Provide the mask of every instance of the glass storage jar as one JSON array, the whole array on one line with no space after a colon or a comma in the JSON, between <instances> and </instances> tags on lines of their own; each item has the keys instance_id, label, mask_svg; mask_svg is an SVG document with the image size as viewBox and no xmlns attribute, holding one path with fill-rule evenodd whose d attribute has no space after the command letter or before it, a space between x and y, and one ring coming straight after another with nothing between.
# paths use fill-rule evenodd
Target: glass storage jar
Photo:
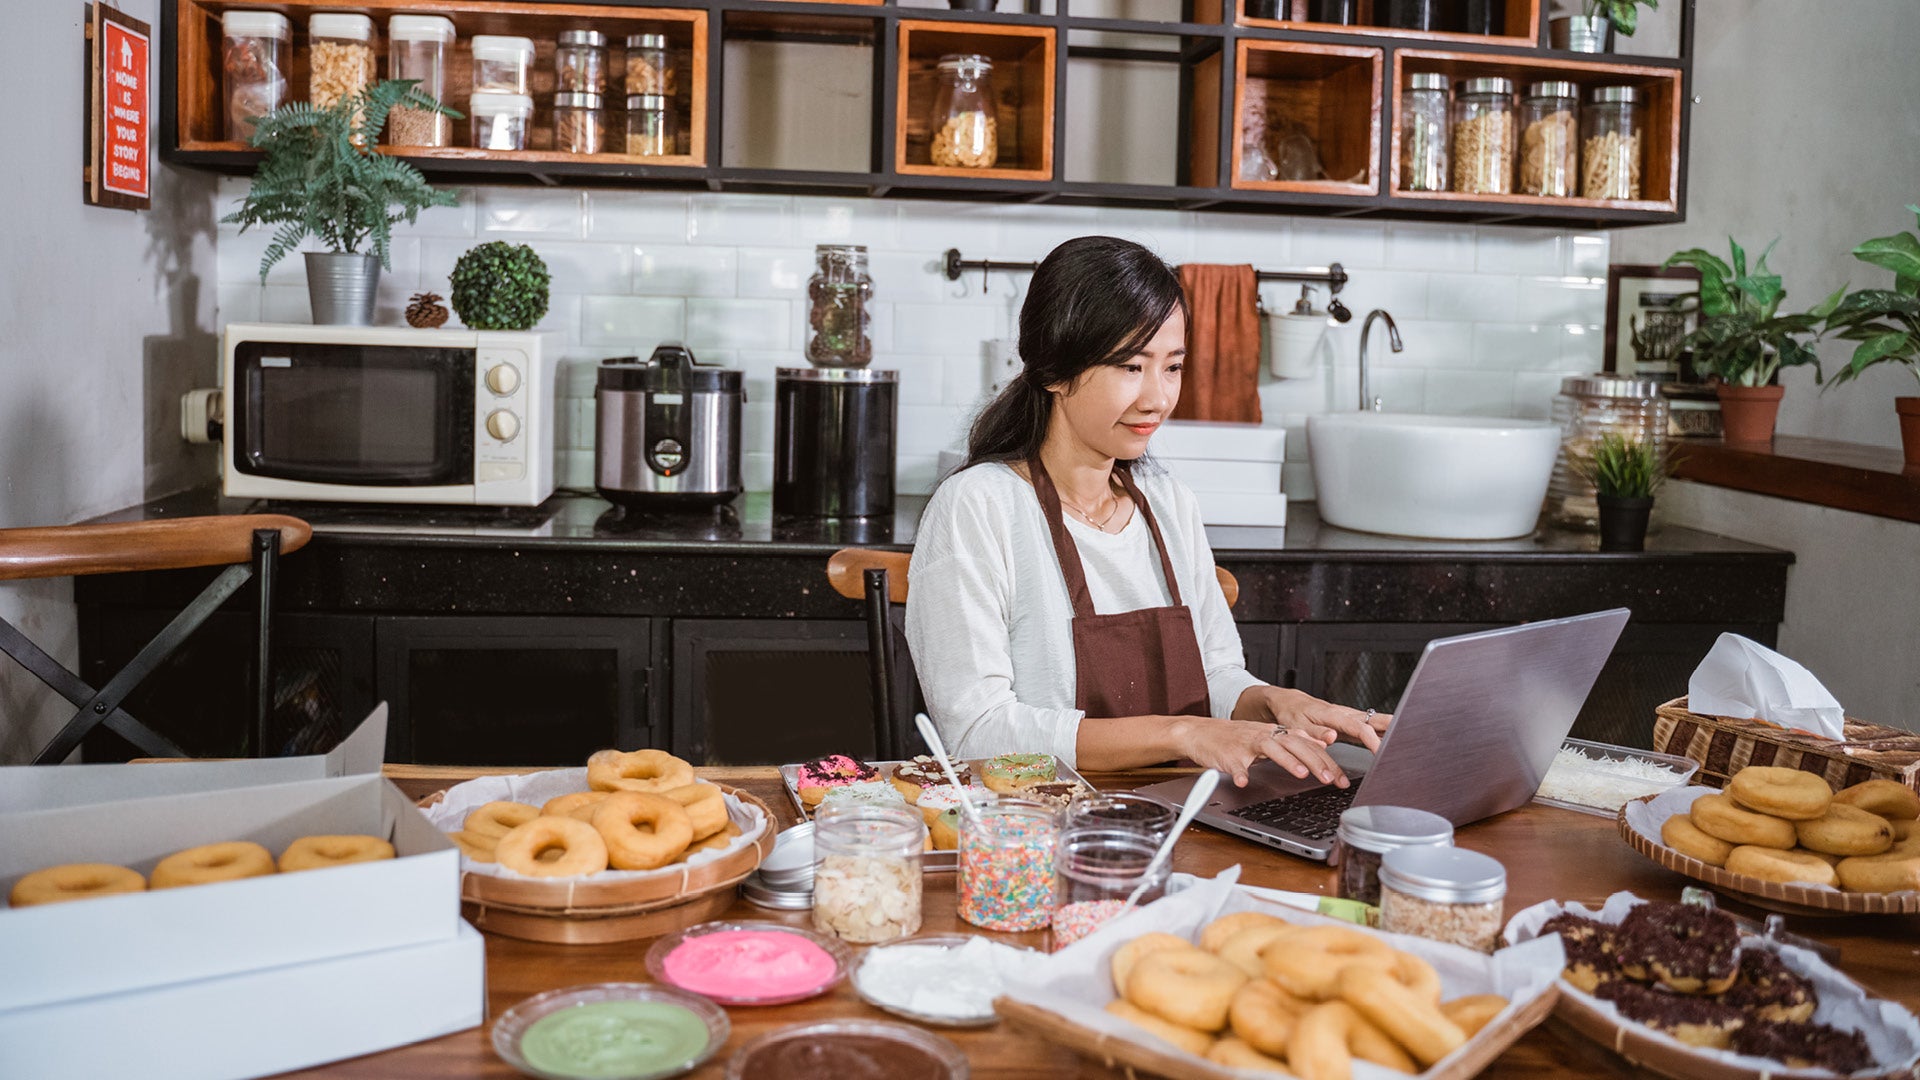
<instances>
[{"instance_id":1,"label":"glass storage jar","mask_svg":"<svg viewBox=\"0 0 1920 1080\"><path fill-rule=\"evenodd\" d=\"M554 60L556 92L605 94L607 86L607 40L604 34L590 30L568 30L557 35Z\"/></svg>"},{"instance_id":2,"label":"glass storage jar","mask_svg":"<svg viewBox=\"0 0 1920 1080\"><path fill-rule=\"evenodd\" d=\"M1453 104L1451 163L1454 191L1481 194L1507 194L1511 192L1514 173L1513 160L1515 143L1513 89L1512 81L1498 76L1462 80Z\"/></svg>"},{"instance_id":3,"label":"glass storage jar","mask_svg":"<svg viewBox=\"0 0 1920 1080\"><path fill-rule=\"evenodd\" d=\"M866 247L859 245L816 245L816 270L808 282L808 338L805 355L816 367L841 368L864 368L873 360L869 305L873 290Z\"/></svg>"},{"instance_id":4,"label":"glass storage jar","mask_svg":"<svg viewBox=\"0 0 1920 1080\"><path fill-rule=\"evenodd\" d=\"M475 93L470 98L468 110L471 126L472 146L478 149L502 151L527 149L533 109L532 99L528 95L501 93Z\"/></svg>"},{"instance_id":5,"label":"glass storage jar","mask_svg":"<svg viewBox=\"0 0 1920 1080\"><path fill-rule=\"evenodd\" d=\"M1450 85L1447 75L1436 73L1412 73L1401 99L1400 186L1405 191L1445 191L1448 183Z\"/></svg>"},{"instance_id":6,"label":"glass storage jar","mask_svg":"<svg viewBox=\"0 0 1920 1080\"><path fill-rule=\"evenodd\" d=\"M1157 844L1166 838L1177 815L1173 808L1158 800L1134 793L1095 793L1075 798L1068 806L1065 815L1065 828L1119 828L1137 832L1149 837Z\"/></svg>"},{"instance_id":7,"label":"glass storage jar","mask_svg":"<svg viewBox=\"0 0 1920 1080\"><path fill-rule=\"evenodd\" d=\"M1453 828L1448 819L1437 814L1405 807L1379 805L1348 808L1341 815L1337 832L1336 853L1340 871L1338 896L1372 905L1380 903L1379 867L1385 853L1403 847L1428 845L1447 846L1453 842Z\"/></svg>"},{"instance_id":8,"label":"glass storage jar","mask_svg":"<svg viewBox=\"0 0 1920 1080\"><path fill-rule=\"evenodd\" d=\"M1120 912L1126 901L1143 881L1148 883L1139 903L1150 902L1162 896L1171 868L1166 862L1148 872L1159 843L1137 830L1096 827L1067 828L1061 832L1056 848L1051 947L1055 952L1088 935Z\"/></svg>"},{"instance_id":9,"label":"glass storage jar","mask_svg":"<svg viewBox=\"0 0 1920 1080\"><path fill-rule=\"evenodd\" d=\"M1575 463L1590 452L1603 433L1614 432L1629 440L1651 444L1659 460L1665 457L1671 403L1660 391L1661 382L1655 379L1598 374L1565 377L1552 405L1552 418L1562 429L1562 446L1548 485L1545 512L1551 523L1590 530L1598 526L1598 512L1594 488Z\"/></svg>"},{"instance_id":10,"label":"glass storage jar","mask_svg":"<svg viewBox=\"0 0 1920 1080\"><path fill-rule=\"evenodd\" d=\"M814 817L813 928L853 943L872 944L910 935L918 931L922 921L922 859L928 829L918 813L909 807L868 804L846 804L822 808Z\"/></svg>"},{"instance_id":11,"label":"glass storage jar","mask_svg":"<svg viewBox=\"0 0 1920 1080\"><path fill-rule=\"evenodd\" d=\"M525 37L481 35L472 37L469 44L472 64L472 93L492 93L524 95L529 94L529 76L535 52L533 40Z\"/></svg>"},{"instance_id":12,"label":"glass storage jar","mask_svg":"<svg viewBox=\"0 0 1920 1080\"><path fill-rule=\"evenodd\" d=\"M941 58L937 65L938 81L930 122L930 161L937 166L971 168L989 168L995 165L998 157L996 103L991 79L992 63L986 56L975 54L950 54Z\"/></svg>"},{"instance_id":13,"label":"glass storage jar","mask_svg":"<svg viewBox=\"0 0 1920 1080\"><path fill-rule=\"evenodd\" d=\"M671 97L675 92L675 78L669 55L666 35L658 33L642 33L628 36L625 40L624 88L627 95L657 95Z\"/></svg>"},{"instance_id":14,"label":"glass storage jar","mask_svg":"<svg viewBox=\"0 0 1920 1080\"><path fill-rule=\"evenodd\" d=\"M374 80L376 65L372 42L373 30L371 19L366 15L338 13L320 13L309 17L309 102L317 108L328 108L364 89Z\"/></svg>"},{"instance_id":15,"label":"glass storage jar","mask_svg":"<svg viewBox=\"0 0 1920 1080\"><path fill-rule=\"evenodd\" d=\"M1565 81L1546 81L1530 84L1520 106L1519 117L1520 136L1518 193L1537 196L1566 197L1576 194L1578 127L1578 88L1574 83Z\"/></svg>"},{"instance_id":16,"label":"glass storage jar","mask_svg":"<svg viewBox=\"0 0 1920 1080\"><path fill-rule=\"evenodd\" d=\"M1641 198L1642 186L1644 110L1641 92L1632 86L1594 87L1582 115L1582 197L1593 199L1632 200Z\"/></svg>"},{"instance_id":17,"label":"glass storage jar","mask_svg":"<svg viewBox=\"0 0 1920 1080\"><path fill-rule=\"evenodd\" d=\"M1385 932L1415 935L1489 953L1495 950L1503 925L1506 872L1499 860L1478 852L1453 847L1417 846L1394 849L1383 856L1381 868L1380 928Z\"/></svg>"},{"instance_id":18,"label":"glass storage jar","mask_svg":"<svg viewBox=\"0 0 1920 1080\"><path fill-rule=\"evenodd\" d=\"M559 92L553 96L553 147L555 151L578 154L595 154L603 152L606 146L608 113L604 108L602 95L593 93Z\"/></svg>"},{"instance_id":19,"label":"glass storage jar","mask_svg":"<svg viewBox=\"0 0 1920 1080\"><path fill-rule=\"evenodd\" d=\"M227 140L245 141L253 135L256 119L275 110L287 100L291 45L291 28L287 17L276 12L231 10L222 14L222 87L224 103L224 133Z\"/></svg>"},{"instance_id":20,"label":"glass storage jar","mask_svg":"<svg viewBox=\"0 0 1920 1080\"><path fill-rule=\"evenodd\" d=\"M631 94L626 99L626 126L625 153L634 156L665 156L674 152L674 137L671 127L667 97L656 94Z\"/></svg>"},{"instance_id":21,"label":"glass storage jar","mask_svg":"<svg viewBox=\"0 0 1920 1080\"><path fill-rule=\"evenodd\" d=\"M978 821L963 812L960 817L957 871L958 913L970 925L996 931L1025 931L1045 928L1050 922L1053 905L1054 847L1059 829L1053 809L1035 803L1008 800L978 807Z\"/></svg>"},{"instance_id":22,"label":"glass storage jar","mask_svg":"<svg viewBox=\"0 0 1920 1080\"><path fill-rule=\"evenodd\" d=\"M388 24L389 54L389 78L417 80L419 92L445 104L445 79L447 52L455 40L456 32L451 20L439 16L393 15ZM389 112L386 141L394 145L444 147L451 143L451 118L436 111L397 106Z\"/></svg>"}]
</instances>

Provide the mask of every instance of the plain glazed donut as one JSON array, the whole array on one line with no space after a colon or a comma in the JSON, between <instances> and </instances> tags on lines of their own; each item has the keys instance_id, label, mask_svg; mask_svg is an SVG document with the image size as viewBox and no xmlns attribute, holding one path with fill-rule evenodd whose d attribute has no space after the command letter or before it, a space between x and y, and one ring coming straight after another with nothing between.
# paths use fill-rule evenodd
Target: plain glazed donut
<instances>
[{"instance_id":1,"label":"plain glazed donut","mask_svg":"<svg viewBox=\"0 0 1920 1080\"><path fill-rule=\"evenodd\" d=\"M1396 951L1394 966L1390 972L1398 981L1418 998L1436 1007L1440 1004L1442 988L1440 977L1431 964L1410 952Z\"/></svg>"},{"instance_id":2,"label":"plain glazed donut","mask_svg":"<svg viewBox=\"0 0 1920 1080\"><path fill-rule=\"evenodd\" d=\"M1217 1032L1226 1027L1231 1001L1248 976L1233 965L1207 952L1191 949L1158 951L1138 959L1127 979L1125 997L1138 1006L1176 1024L1206 1032Z\"/></svg>"},{"instance_id":3,"label":"plain glazed donut","mask_svg":"<svg viewBox=\"0 0 1920 1080\"><path fill-rule=\"evenodd\" d=\"M509 801L496 801L485 804L469 813L462 826L466 832L480 836L503 837L509 832L541 815L541 809L527 804Z\"/></svg>"},{"instance_id":4,"label":"plain glazed donut","mask_svg":"<svg viewBox=\"0 0 1920 1080\"><path fill-rule=\"evenodd\" d=\"M1187 1052L1199 1056L1204 1056L1213 1044L1213 1037L1206 1033L1172 1023L1123 999L1117 998L1105 1005L1105 1011L1127 1021Z\"/></svg>"},{"instance_id":5,"label":"plain glazed donut","mask_svg":"<svg viewBox=\"0 0 1920 1080\"><path fill-rule=\"evenodd\" d=\"M704 840L724 830L730 822L723 793L717 785L705 782L698 782L664 792L665 796L680 804L689 814L694 841Z\"/></svg>"},{"instance_id":6,"label":"plain glazed donut","mask_svg":"<svg viewBox=\"0 0 1920 1080\"><path fill-rule=\"evenodd\" d=\"M1279 1073L1283 1073L1287 1070L1284 1062L1261 1052L1239 1038L1228 1036L1217 1040L1206 1052L1205 1057L1210 1061L1230 1068Z\"/></svg>"},{"instance_id":7,"label":"plain glazed donut","mask_svg":"<svg viewBox=\"0 0 1920 1080\"><path fill-rule=\"evenodd\" d=\"M1689 814L1691 822L1708 835L1737 846L1747 844L1784 849L1793 847L1798 841L1791 821L1742 809L1729 796L1716 794L1698 797L1692 804Z\"/></svg>"},{"instance_id":8,"label":"plain glazed donut","mask_svg":"<svg viewBox=\"0 0 1920 1080\"><path fill-rule=\"evenodd\" d=\"M34 871L19 879L9 893L9 902L12 907L23 907L147 890L147 879L134 870L113 864L83 863L57 865Z\"/></svg>"},{"instance_id":9,"label":"plain glazed donut","mask_svg":"<svg viewBox=\"0 0 1920 1080\"><path fill-rule=\"evenodd\" d=\"M1458 998L1441 1004L1440 1009L1445 1016L1459 1026L1470 1040L1508 1006L1508 999L1491 993Z\"/></svg>"},{"instance_id":10,"label":"plain glazed donut","mask_svg":"<svg viewBox=\"0 0 1920 1080\"><path fill-rule=\"evenodd\" d=\"M583 791L561 795L549 800L539 808L539 814L545 816L575 816L577 811L596 806L607 797L608 792L600 791Z\"/></svg>"},{"instance_id":11,"label":"plain glazed donut","mask_svg":"<svg viewBox=\"0 0 1920 1080\"><path fill-rule=\"evenodd\" d=\"M1795 822L1799 845L1813 852L1847 857L1881 854L1893 846L1893 834L1887 819L1856 806L1835 802L1822 817Z\"/></svg>"},{"instance_id":12,"label":"plain glazed donut","mask_svg":"<svg viewBox=\"0 0 1920 1080\"><path fill-rule=\"evenodd\" d=\"M492 863L496 862L495 853L499 838L478 836L463 830L446 834L466 858L478 863Z\"/></svg>"},{"instance_id":13,"label":"plain glazed donut","mask_svg":"<svg viewBox=\"0 0 1920 1080\"><path fill-rule=\"evenodd\" d=\"M501 838L494 851L496 861L502 866L520 874L533 877L566 877L597 873L608 868L608 854L605 841L593 826L570 817L540 816L514 829ZM555 858L541 857L558 852Z\"/></svg>"},{"instance_id":14,"label":"plain glazed donut","mask_svg":"<svg viewBox=\"0 0 1920 1080\"><path fill-rule=\"evenodd\" d=\"M720 832L689 845L676 862L682 861L694 854L702 851L725 848L736 838L744 834L739 826L729 822L727 826Z\"/></svg>"},{"instance_id":15,"label":"plain glazed donut","mask_svg":"<svg viewBox=\"0 0 1920 1080\"><path fill-rule=\"evenodd\" d=\"M1916 821L1903 819L1889 819L1889 823L1893 833L1896 843L1906 840L1916 834Z\"/></svg>"},{"instance_id":16,"label":"plain glazed donut","mask_svg":"<svg viewBox=\"0 0 1920 1080\"><path fill-rule=\"evenodd\" d=\"M1724 867L1728 872L1780 883L1801 883L1832 886L1838 883L1837 868L1815 853L1799 851L1786 851L1765 847L1745 845L1734 848Z\"/></svg>"},{"instance_id":17,"label":"plain glazed donut","mask_svg":"<svg viewBox=\"0 0 1920 1080\"><path fill-rule=\"evenodd\" d=\"M1390 974L1369 966L1354 964L1342 969L1338 978L1339 996L1363 1016L1388 1034L1422 1066L1430 1066L1466 1042L1467 1034L1434 1004L1430 1003Z\"/></svg>"},{"instance_id":18,"label":"plain glazed donut","mask_svg":"<svg viewBox=\"0 0 1920 1080\"><path fill-rule=\"evenodd\" d=\"M1257 924L1247 926L1230 936L1214 953L1243 971L1251 978L1262 978L1265 973L1264 964L1260 956L1261 950L1273 942L1292 933L1300 927L1282 922L1277 925Z\"/></svg>"},{"instance_id":19,"label":"plain glazed donut","mask_svg":"<svg viewBox=\"0 0 1920 1080\"><path fill-rule=\"evenodd\" d=\"M1345 1001L1336 1000L1314 1006L1299 1019L1287 1048L1287 1061L1293 1072L1304 1080L1350 1080L1353 1059L1357 1057L1406 1073L1417 1072L1414 1061L1383 1031L1378 1028Z\"/></svg>"},{"instance_id":20,"label":"plain glazed donut","mask_svg":"<svg viewBox=\"0 0 1920 1080\"><path fill-rule=\"evenodd\" d=\"M633 791L645 793L660 793L693 784L695 777L690 764L661 750L644 749L627 753L614 750L602 750L592 755L588 762L588 778L591 789L603 791Z\"/></svg>"},{"instance_id":21,"label":"plain glazed donut","mask_svg":"<svg viewBox=\"0 0 1920 1080\"><path fill-rule=\"evenodd\" d=\"M1667 848L1715 867L1723 866L1726 858L1735 845L1704 832L1688 816L1676 813L1666 819L1661 828L1661 841Z\"/></svg>"},{"instance_id":22,"label":"plain glazed donut","mask_svg":"<svg viewBox=\"0 0 1920 1080\"><path fill-rule=\"evenodd\" d=\"M684 852L692 841L692 827L686 810L673 800L664 796L639 792L616 792L599 804L594 813L591 827L599 833L605 843L606 863L617 870L650 870L666 865Z\"/></svg>"},{"instance_id":23,"label":"plain glazed donut","mask_svg":"<svg viewBox=\"0 0 1920 1080\"><path fill-rule=\"evenodd\" d=\"M1848 858L1839 862L1834 869L1840 886L1848 891L1881 893L1920 890L1920 856L1906 856L1891 858L1884 855Z\"/></svg>"},{"instance_id":24,"label":"plain glazed donut","mask_svg":"<svg viewBox=\"0 0 1920 1080\"><path fill-rule=\"evenodd\" d=\"M1291 923L1272 915L1254 911L1243 911L1224 915L1214 920L1202 929L1199 938L1199 946L1202 950L1218 954L1229 939L1247 928L1262 926L1283 929L1294 929L1297 924Z\"/></svg>"},{"instance_id":25,"label":"plain glazed donut","mask_svg":"<svg viewBox=\"0 0 1920 1080\"><path fill-rule=\"evenodd\" d=\"M1173 949L1193 949L1191 942L1171 934L1153 932L1144 934L1125 943L1118 948L1110 960L1110 972L1117 992L1124 994L1128 979L1133 967L1138 960L1155 952Z\"/></svg>"},{"instance_id":26,"label":"plain glazed donut","mask_svg":"<svg viewBox=\"0 0 1920 1080\"><path fill-rule=\"evenodd\" d=\"M1742 807L1755 812L1794 821L1817 818L1826 813L1834 793L1823 778L1801 770L1773 766L1748 766L1733 775L1727 784L1726 793Z\"/></svg>"},{"instance_id":27,"label":"plain glazed donut","mask_svg":"<svg viewBox=\"0 0 1920 1080\"><path fill-rule=\"evenodd\" d=\"M282 853L277 864L280 872L292 872L330 867L362 862L393 859L396 853L393 845L385 840L369 835L315 835L296 839Z\"/></svg>"},{"instance_id":28,"label":"plain glazed donut","mask_svg":"<svg viewBox=\"0 0 1920 1080\"><path fill-rule=\"evenodd\" d=\"M1294 995L1317 1002L1330 1000L1337 996L1339 971L1346 965L1361 963L1387 971L1396 967L1396 953L1382 941L1359 931L1333 926L1313 926L1303 928L1276 941L1260 954L1267 976Z\"/></svg>"},{"instance_id":29,"label":"plain glazed donut","mask_svg":"<svg viewBox=\"0 0 1920 1080\"><path fill-rule=\"evenodd\" d=\"M1844 789L1834 794L1834 802L1861 808L1889 820L1913 820L1920 817L1920 792L1892 780L1878 778L1867 780Z\"/></svg>"},{"instance_id":30,"label":"plain glazed donut","mask_svg":"<svg viewBox=\"0 0 1920 1080\"><path fill-rule=\"evenodd\" d=\"M1229 1025L1234 1035L1260 1053L1277 1056L1284 1054L1288 1040L1301 1015L1316 1004L1292 995L1267 978L1250 979L1235 993L1229 1008Z\"/></svg>"},{"instance_id":31,"label":"plain glazed donut","mask_svg":"<svg viewBox=\"0 0 1920 1080\"><path fill-rule=\"evenodd\" d=\"M249 842L227 842L200 846L172 854L159 862L152 873L150 889L160 889L220 882L276 873L273 856L260 844Z\"/></svg>"}]
</instances>

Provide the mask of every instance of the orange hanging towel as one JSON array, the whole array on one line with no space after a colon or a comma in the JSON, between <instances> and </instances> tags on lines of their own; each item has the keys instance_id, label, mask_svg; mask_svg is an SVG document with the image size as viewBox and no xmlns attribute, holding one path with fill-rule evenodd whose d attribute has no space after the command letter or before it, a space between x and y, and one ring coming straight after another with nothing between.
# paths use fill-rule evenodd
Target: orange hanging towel
<instances>
[{"instance_id":1,"label":"orange hanging towel","mask_svg":"<svg viewBox=\"0 0 1920 1080\"><path fill-rule=\"evenodd\" d=\"M1181 397L1173 413L1175 419L1251 422L1262 420L1258 386L1260 354L1256 274L1251 265L1183 264L1178 271L1190 310L1187 357Z\"/></svg>"}]
</instances>

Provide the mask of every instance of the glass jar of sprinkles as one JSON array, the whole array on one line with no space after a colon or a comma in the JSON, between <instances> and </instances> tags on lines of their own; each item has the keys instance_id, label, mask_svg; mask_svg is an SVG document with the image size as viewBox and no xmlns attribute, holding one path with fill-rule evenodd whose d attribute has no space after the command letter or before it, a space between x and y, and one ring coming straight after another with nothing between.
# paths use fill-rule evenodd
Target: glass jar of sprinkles
<instances>
[{"instance_id":1,"label":"glass jar of sprinkles","mask_svg":"<svg viewBox=\"0 0 1920 1080\"><path fill-rule=\"evenodd\" d=\"M922 923L922 859L928 829L918 812L902 805L848 804L822 808L814 818L813 924L815 929L853 943L873 944L917 933Z\"/></svg>"},{"instance_id":2,"label":"glass jar of sprinkles","mask_svg":"<svg viewBox=\"0 0 1920 1080\"><path fill-rule=\"evenodd\" d=\"M1387 932L1414 935L1491 953L1496 947L1502 927L1507 883L1504 865L1486 854L1453 847L1420 846L1399 848L1384 854L1379 874L1381 888L1380 927Z\"/></svg>"},{"instance_id":3,"label":"glass jar of sprinkles","mask_svg":"<svg viewBox=\"0 0 1920 1080\"><path fill-rule=\"evenodd\" d=\"M1351 807L1341 814L1337 833L1336 856L1340 869L1339 896L1371 905L1379 905L1381 898L1379 871L1384 854L1402 847L1429 845L1448 846L1453 842L1453 827L1447 819L1437 814L1410 808L1390 806Z\"/></svg>"},{"instance_id":4,"label":"glass jar of sprinkles","mask_svg":"<svg viewBox=\"0 0 1920 1080\"><path fill-rule=\"evenodd\" d=\"M1059 825L1052 809L1035 803L1005 800L979 808L978 821L961 813L957 862L958 913L963 920L982 929L1005 931L1037 930L1049 926L1053 906L1054 850Z\"/></svg>"},{"instance_id":5,"label":"glass jar of sprinkles","mask_svg":"<svg viewBox=\"0 0 1920 1080\"><path fill-rule=\"evenodd\" d=\"M1118 914L1128 898L1144 880L1148 883L1139 900L1142 904L1159 898L1164 892L1170 869L1170 861L1155 868L1150 876L1147 872L1159 844L1142 832L1128 828L1090 826L1064 829L1056 846L1052 946L1057 951L1081 939Z\"/></svg>"}]
</instances>

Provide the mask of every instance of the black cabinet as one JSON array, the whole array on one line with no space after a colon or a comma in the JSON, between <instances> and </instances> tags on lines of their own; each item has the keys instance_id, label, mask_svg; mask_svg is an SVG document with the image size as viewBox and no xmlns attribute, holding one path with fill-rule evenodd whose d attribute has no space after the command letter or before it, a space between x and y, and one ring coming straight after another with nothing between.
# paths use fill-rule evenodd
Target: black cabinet
<instances>
[{"instance_id":1,"label":"black cabinet","mask_svg":"<svg viewBox=\"0 0 1920 1080\"><path fill-rule=\"evenodd\" d=\"M899 753L893 726L876 723L871 700L865 623L857 621L771 619L763 620L675 620L673 624L673 745L675 752L697 764L749 765L795 762L830 753L847 753L866 758L889 758Z\"/></svg>"}]
</instances>

